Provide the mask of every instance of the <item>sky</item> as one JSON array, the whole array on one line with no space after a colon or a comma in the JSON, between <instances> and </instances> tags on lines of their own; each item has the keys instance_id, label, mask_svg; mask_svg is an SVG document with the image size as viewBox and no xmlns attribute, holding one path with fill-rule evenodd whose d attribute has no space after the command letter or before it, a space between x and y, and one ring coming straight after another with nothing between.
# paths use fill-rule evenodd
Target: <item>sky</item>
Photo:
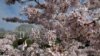
<instances>
[{"instance_id":1,"label":"sky","mask_svg":"<svg viewBox=\"0 0 100 56\"><path fill-rule=\"evenodd\" d=\"M3 21L2 18L7 17L12 17L16 16L20 17L20 15L19 15L21 11L21 10L23 7L24 6L25 6L30 3L34 5L37 3L33 2L30 2L25 5L22 5L16 2L14 5L10 5L10 6L5 4L5 0L0 0L0 28L3 28L7 30L13 30L18 26L21 24L17 23L12 23ZM25 19L27 17L23 16L21 18ZM43 0L39 0L39 2L43 2Z\"/></svg>"},{"instance_id":2,"label":"sky","mask_svg":"<svg viewBox=\"0 0 100 56\"><path fill-rule=\"evenodd\" d=\"M15 5L11 5L11 6L5 4L4 0L0 0L0 28L5 28L3 29L11 30L15 29L18 25L21 25L17 23L9 23L2 20L2 18L7 17L19 16L19 11L20 13L19 7L20 9L20 4L16 3Z\"/></svg>"}]
</instances>

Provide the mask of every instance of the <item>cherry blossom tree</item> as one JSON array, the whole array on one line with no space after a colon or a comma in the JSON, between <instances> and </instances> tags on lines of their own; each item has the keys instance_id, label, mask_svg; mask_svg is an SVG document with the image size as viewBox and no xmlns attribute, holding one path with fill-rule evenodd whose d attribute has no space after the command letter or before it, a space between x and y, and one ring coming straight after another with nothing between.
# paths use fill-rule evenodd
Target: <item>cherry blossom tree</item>
<instances>
[{"instance_id":1,"label":"cherry blossom tree","mask_svg":"<svg viewBox=\"0 0 100 56\"><path fill-rule=\"evenodd\" d=\"M69 48L72 48L75 43L72 42L75 41L80 43L84 46L81 46L82 47L90 47L96 50L100 50L100 44L99 46L100 42L100 0L85 0L81 3L80 1L82 0L44 0L44 3L39 2L39 0L24 0L26 1L20 0L6 0L6 3L9 5L11 5L17 2L20 2L18 3L23 4L29 2L29 1L34 2L37 4L34 6L31 4L27 6L29 7L24 8L22 12L23 12L22 16L23 15L27 16L27 20L23 20L17 17L10 17L4 18L2 19L8 22L17 22L22 23L37 24L41 25L45 28L38 32L34 32L40 34L36 34L41 38L39 43L37 44L41 44L44 43L44 45L47 45L45 46L54 50L51 52L56 52L55 54L56 56L56 53L60 53L60 55L58 56L65 56L61 54L65 52L65 50L71 49ZM75 55L81 55L74 50L76 50L76 49L73 50L78 54ZM51 45L48 47L47 43ZM57 42L55 45L56 40ZM80 45L78 47L80 48ZM73 56L72 53L71 55ZM34 29L33 31L35 31ZM41 40L42 38L42 42ZM76 45L77 47L77 44Z\"/></svg>"}]
</instances>

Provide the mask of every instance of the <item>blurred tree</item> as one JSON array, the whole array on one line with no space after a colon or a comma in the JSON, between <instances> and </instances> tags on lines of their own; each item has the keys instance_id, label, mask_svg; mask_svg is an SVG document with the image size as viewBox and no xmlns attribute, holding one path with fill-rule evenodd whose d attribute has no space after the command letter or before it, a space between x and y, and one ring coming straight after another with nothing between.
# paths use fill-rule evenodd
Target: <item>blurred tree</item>
<instances>
[{"instance_id":1,"label":"blurred tree","mask_svg":"<svg viewBox=\"0 0 100 56\"><path fill-rule=\"evenodd\" d=\"M89 43L88 46L90 46L90 44L99 49L100 49L100 44L99 46L100 40L100 24L98 22L100 19L100 0L86 0L86 2L82 4L81 5L80 0L44 0L44 3L39 2L39 0L26 0L22 3L20 4L26 3L30 1L36 2L36 5L34 6L31 4L26 7L23 11L23 15L27 16L27 20L23 20L17 17L10 17L4 18L2 19L8 22L14 22L25 23L34 24L32 23L43 25L45 30L46 31L41 32L41 34L39 35L42 39L45 35L46 37L44 39L48 41L53 39L54 40L55 40L54 37L57 38L54 36L56 35L60 37L56 39L58 40L54 42L65 43L65 42L67 43L71 43L73 42L69 42L74 39L75 40L82 43L82 44L87 45L86 43L88 39ZM7 4L13 4L17 1L20 3L22 0L6 0ZM26 30L24 31L29 30L26 28L30 28L23 25L22 25L18 27L18 30ZM50 33L52 32L49 32L53 30L55 30L55 32L54 32ZM50 34L45 34L48 32ZM66 46L62 44L61 46ZM46 38L47 36L49 38ZM36 33L38 33L37 31ZM53 35L54 33L55 35ZM92 8L94 9L91 9ZM83 41L80 41L81 40Z\"/></svg>"},{"instance_id":2,"label":"blurred tree","mask_svg":"<svg viewBox=\"0 0 100 56\"><path fill-rule=\"evenodd\" d=\"M5 29L1 28L0 29L0 38L4 38L5 32L6 32Z\"/></svg>"}]
</instances>

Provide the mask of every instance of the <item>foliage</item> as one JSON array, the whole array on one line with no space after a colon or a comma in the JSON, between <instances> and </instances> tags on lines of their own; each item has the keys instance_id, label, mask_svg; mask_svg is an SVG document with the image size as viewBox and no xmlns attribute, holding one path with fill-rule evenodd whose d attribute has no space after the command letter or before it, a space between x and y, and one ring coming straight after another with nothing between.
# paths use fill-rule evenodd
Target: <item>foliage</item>
<instances>
[{"instance_id":1,"label":"foliage","mask_svg":"<svg viewBox=\"0 0 100 56\"><path fill-rule=\"evenodd\" d=\"M17 48L18 46L23 44L28 37L23 37L25 38L15 40L12 45L14 48Z\"/></svg>"},{"instance_id":2,"label":"foliage","mask_svg":"<svg viewBox=\"0 0 100 56\"><path fill-rule=\"evenodd\" d=\"M47 44L43 43L39 45L41 46L40 47L41 49L50 48L51 46Z\"/></svg>"},{"instance_id":3,"label":"foliage","mask_svg":"<svg viewBox=\"0 0 100 56\"><path fill-rule=\"evenodd\" d=\"M13 45L14 48L16 48L20 45L24 44L25 40L27 44L27 48L28 47L34 42L31 38L30 40L28 36L24 36L26 37L20 38L22 39L18 38L14 41L12 45Z\"/></svg>"},{"instance_id":4,"label":"foliage","mask_svg":"<svg viewBox=\"0 0 100 56\"><path fill-rule=\"evenodd\" d=\"M60 44L62 40L60 38L56 38L55 44Z\"/></svg>"},{"instance_id":5,"label":"foliage","mask_svg":"<svg viewBox=\"0 0 100 56\"><path fill-rule=\"evenodd\" d=\"M5 33L4 32L0 32L0 38L4 38Z\"/></svg>"},{"instance_id":6,"label":"foliage","mask_svg":"<svg viewBox=\"0 0 100 56\"><path fill-rule=\"evenodd\" d=\"M0 29L0 38L4 38L5 33L5 29L1 28Z\"/></svg>"},{"instance_id":7,"label":"foliage","mask_svg":"<svg viewBox=\"0 0 100 56\"><path fill-rule=\"evenodd\" d=\"M30 39L26 39L27 47L29 47L32 43L33 45L34 41Z\"/></svg>"},{"instance_id":8,"label":"foliage","mask_svg":"<svg viewBox=\"0 0 100 56\"><path fill-rule=\"evenodd\" d=\"M3 55L4 53L4 52L0 50L0 55Z\"/></svg>"}]
</instances>

